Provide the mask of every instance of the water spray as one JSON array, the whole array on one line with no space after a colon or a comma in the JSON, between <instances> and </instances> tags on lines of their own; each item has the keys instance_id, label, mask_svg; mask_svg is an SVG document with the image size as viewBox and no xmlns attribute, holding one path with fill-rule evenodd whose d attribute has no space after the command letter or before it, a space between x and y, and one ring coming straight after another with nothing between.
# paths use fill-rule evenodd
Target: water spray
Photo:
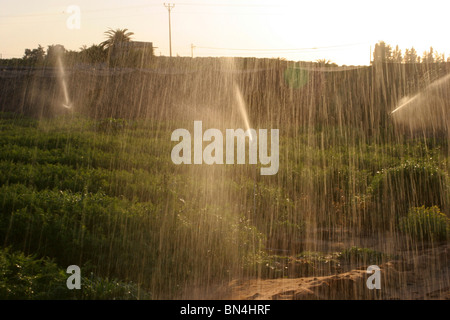
<instances>
[{"instance_id":1,"label":"water spray","mask_svg":"<svg viewBox=\"0 0 450 320\"><path fill-rule=\"evenodd\" d=\"M72 106L69 99L68 91L66 82L64 69L60 54L59 53L57 58L58 70L58 74L63 91L64 95L64 103L62 103L62 106L67 109L71 109L73 107Z\"/></svg>"},{"instance_id":2,"label":"water spray","mask_svg":"<svg viewBox=\"0 0 450 320\"><path fill-rule=\"evenodd\" d=\"M441 85L450 79L450 74L447 75L438 79L434 81L424 89L423 90L412 97L408 99L408 97L402 98L400 106L396 107L390 114L391 115L401 109L408 105L415 100L421 97L424 93Z\"/></svg>"},{"instance_id":3,"label":"water spray","mask_svg":"<svg viewBox=\"0 0 450 320\"><path fill-rule=\"evenodd\" d=\"M239 110L243 119L246 129L250 133L249 138L251 142L253 139L253 137L251 133L249 121L248 116L245 105L245 102L241 92L238 85L236 84L234 84L235 96L237 100L239 108Z\"/></svg>"}]
</instances>

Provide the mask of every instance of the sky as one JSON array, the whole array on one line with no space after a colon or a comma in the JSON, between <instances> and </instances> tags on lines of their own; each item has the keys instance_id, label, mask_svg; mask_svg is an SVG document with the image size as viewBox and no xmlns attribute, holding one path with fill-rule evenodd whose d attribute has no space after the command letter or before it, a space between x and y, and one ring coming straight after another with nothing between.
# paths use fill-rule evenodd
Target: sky
<instances>
[{"instance_id":1,"label":"sky","mask_svg":"<svg viewBox=\"0 0 450 320\"><path fill-rule=\"evenodd\" d=\"M368 65L376 42L382 40L393 46L398 45L402 51L413 46L420 55L431 46L447 58L450 54L448 15L450 4L448 0L407 1L397 0L338 0L325 0L303 1L298 0L171 0L175 6L171 11L172 55L191 56L191 43L194 56L237 56L279 58L296 61L314 61L324 58L340 65ZM66 49L77 50L84 45L98 44L106 39L104 33L109 28L125 28L134 33L133 40L154 42L156 55L169 55L169 34L168 11L163 2L154 0L72 0L68 1L44 0L35 1L27 0L0 0L0 53L3 58L22 57L26 48L36 48L39 44L45 47L54 44L62 44ZM80 29L68 28L66 21L72 17L67 8L72 5L78 6L80 10Z\"/></svg>"}]
</instances>

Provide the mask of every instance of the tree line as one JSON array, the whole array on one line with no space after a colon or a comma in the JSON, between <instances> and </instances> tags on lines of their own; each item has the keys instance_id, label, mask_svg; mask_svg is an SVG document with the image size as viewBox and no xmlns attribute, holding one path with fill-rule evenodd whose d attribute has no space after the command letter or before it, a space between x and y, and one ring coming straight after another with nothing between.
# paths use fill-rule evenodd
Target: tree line
<instances>
[{"instance_id":1,"label":"tree line","mask_svg":"<svg viewBox=\"0 0 450 320\"><path fill-rule=\"evenodd\" d=\"M65 64L75 63L98 64L104 63L111 66L122 64L127 60L130 65L137 64L139 52L133 49L123 52L119 49L121 44L132 41L133 32L129 32L128 29L110 29L105 32L106 40L98 44L93 44L90 46L84 45L77 50L67 50L63 45L59 44L48 45L47 50L39 44L37 48L33 49L26 48L22 58L8 59L3 59L3 63L22 66L52 66L56 65L58 56L64 59ZM153 49L148 54L149 58L153 57Z\"/></svg>"},{"instance_id":2,"label":"tree line","mask_svg":"<svg viewBox=\"0 0 450 320\"><path fill-rule=\"evenodd\" d=\"M34 49L26 49L22 58L5 59L1 60L4 65L47 66L52 66L56 64L56 58L59 56L64 58L65 63L105 64L111 66L142 66L142 59L139 58L139 53L134 50L128 51L124 53L120 51L120 47L124 43L132 41L133 32L129 32L128 29L110 29L105 32L106 40L98 44L93 44L89 47L84 45L78 49L80 51L66 50L62 44L50 45L46 49L40 45ZM408 48L403 52L397 44L394 48L383 41L379 41L375 46L371 63L402 63L406 64L423 63L427 64L432 63L439 63L450 62L450 55L445 61L445 54L437 52L431 47L420 56L414 47ZM318 64L328 66L338 66L329 60L322 59L316 61ZM148 58L153 58L154 54L153 49L148 54ZM145 60L148 65L149 60Z\"/></svg>"},{"instance_id":3,"label":"tree line","mask_svg":"<svg viewBox=\"0 0 450 320\"><path fill-rule=\"evenodd\" d=\"M388 62L399 63L439 63L450 62L450 57L445 60L445 53L440 53L434 50L433 47L430 47L429 51L424 51L421 57L414 47L406 49L404 53L400 50L397 44L394 50L391 45L386 44L384 41L379 41L375 46L373 53L372 63Z\"/></svg>"}]
</instances>

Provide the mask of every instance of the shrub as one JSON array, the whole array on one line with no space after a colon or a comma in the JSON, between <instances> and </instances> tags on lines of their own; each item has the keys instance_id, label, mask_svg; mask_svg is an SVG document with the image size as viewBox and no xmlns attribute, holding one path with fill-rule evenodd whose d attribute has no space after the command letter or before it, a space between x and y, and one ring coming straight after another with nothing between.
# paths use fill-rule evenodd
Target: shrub
<instances>
[{"instance_id":1,"label":"shrub","mask_svg":"<svg viewBox=\"0 0 450 320\"><path fill-rule=\"evenodd\" d=\"M61 269L59 269L55 263L47 259L37 259L31 256L26 256L22 253L10 253L8 249L0 251L0 299L29 299L33 298L38 299L52 298L54 292L64 288L64 275Z\"/></svg>"},{"instance_id":2,"label":"shrub","mask_svg":"<svg viewBox=\"0 0 450 320\"><path fill-rule=\"evenodd\" d=\"M136 202L99 193L73 193L68 191L48 190L37 190L21 185L0 186L0 241L14 249L34 254L38 257L52 257L58 265L67 266L73 264L81 266L89 263L96 274L107 279L120 279L137 282L153 293L155 298L161 292L170 296L188 282L197 280L212 281L229 276L230 272L236 270L249 252L255 252L262 246L263 240L258 230L246 219L238 217L233 211L220 207L199 208L197 204L188 201L181 210L177 209L177 201L167 193L165 198L167 202L163 208L160 204ZM110 284L99 281L93 283L95 293Z\"/></svg>"},{"instance_id":3,"label":"shrub","mask_svg":"<svg viewBox=\"0 0 450 320\"><path fill-rule=\"evenodd\" d=\"M382 226L396 225L400 219L406 215L410 207L415 207L424 205L430 207L435 205L445 210L448 208L449 203L449 180L447 174L436 165L430 162L423 163L408 161L399 166L383 170L376 175L373 180L369 190L374 206L373 214L368 221L373 226Z\"/></svg>"},{"instance_id":4,"label":"shrub","mask_svg":"<svg viewBox=\"0 0 450 320\"><path fill-rule=\"evenodd\" d=\"M361 248L354 246L349 249L346 249L340 253L339 258L340 262L354 263L373 264L377 264L381 262L386 259L389 259L390 257L384 253L367 248Z\"/></svg>"},{"instance_id":5,"label":"shrub","mask_svg":"<svg viewBox=\"0 0 450 320\"><path fill-rule=\"evenodd\" d=\"M147 298L149 295L138 288L135 284L95 277L91 273L90 277L81 276L81 290L69 290L66 286L66 281L69 276L64 269L60 267L52 260L48 258L38 258L34 255L26 255L21 252L11 252L9 248L0 250L0 299L42 300L47 299L117 299L122 300ZM82 272L86 269L82 267Z\"/></svg>"},{"instance_id":6,"label":"shrub","mask_svg":"<svg viewBox=\"0 0 450 320\"><path fill-rule=\"evenodd\" d=\"M450 229L449 219L445 214L441 213L439 207L435 206L429 208L423 207L415 207L410 209L407 217L402 218L399 226L401 231L416 240L438 240L436 241L447 240Z\"/></svg>"},{"instance_id":7,"label":"shrub","mask_svg":"<svg viewBox=\"0 0 450 320\"><path fill-rule=\"evenodd\" d=\"M97 129L102 132L113 133L117 133L123 130L127 127L128 123L125 119L106 118L108 119L101 120L98 124Z\"/></svg>"}]
</instances>

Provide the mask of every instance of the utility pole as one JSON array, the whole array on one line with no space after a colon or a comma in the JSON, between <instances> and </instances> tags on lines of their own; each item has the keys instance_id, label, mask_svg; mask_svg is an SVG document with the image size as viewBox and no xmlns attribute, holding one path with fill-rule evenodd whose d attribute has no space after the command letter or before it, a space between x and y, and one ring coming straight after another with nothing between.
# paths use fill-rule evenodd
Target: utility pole
<instances>
[{"instance_id":1,"label":"utility pole","mask_svg":"<svg viewBox=\"0 0 450 320\"><path fill-rule=\"evenodd\" d=\"M195 46L191 43L191 58L195 57L194 56L194 50Z\"/></svg>"},{"instance_id":2,"label":"utility pole","mask_svg":"<svg viewBox=\"0 0 450 320\"><path fill-rule=\"evenodd\" d=\"M172 57L172 53L171 36L171 11L175 6L175 4L173 4L167 3L169 4L164 3L164 6L168 9L169 21L169 39L170 53L170 57Z\"/></svg>"}]
</instances>

